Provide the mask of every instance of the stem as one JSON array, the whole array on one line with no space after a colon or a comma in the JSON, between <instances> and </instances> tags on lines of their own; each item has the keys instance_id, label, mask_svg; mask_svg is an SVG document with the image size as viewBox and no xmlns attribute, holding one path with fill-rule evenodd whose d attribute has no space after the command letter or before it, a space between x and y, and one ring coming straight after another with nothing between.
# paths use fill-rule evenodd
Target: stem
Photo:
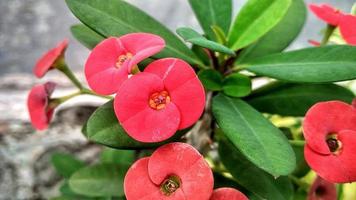
<instances>
[{"instance_id":1,"label":"stem","mask_svg":"<svg viewBox=\"0 0 356 200\"><path fill-rule=\"evenodd\" d=\"M297 185L302 189L307 192L309 191L309 184L308 184L305 182L292 175L287 176Z\"/></svg>"},{"instance_id":2,"label":"stem","mask_svg":"<svg viewBox=\"0 0 356 200\"><path fill-rule=\"evenodd\" d=\"M337 26L335 26L328 24L327 27L326 31L322 40L320 46L323 46L327 44L332 34L336 27Z\"/></svg>"},{"instance_id":3,"label":"stem","mask_svg":"<svg viewBox=\"0 0 356 200\"><path fill-rule=\"evenodd\" d=\"M89 95L96 96L108 99L110 99L110 100L114 98L110 96L106 96L100 95L91 90L87 88L82 88L80 91L81 94L85 94Z\"/></svg>"},{"instance_id":4,"label":"stem","mask_svg":"<svg viewBox=\"0 0 356 200\"><path fill-rule=\"evenodd\" d=\"M58 64L56 68L66 75L77 88L81 90L83 89L83 87L79 80L77 79L73 73L69 68L65 62L64 63L64 58L63 61Z\"/></svg>"},{"instance_id":5,"label":"stem","mask_svg":"<svg viewBox=\"0 0 356 200\"><path fill-rule=\"evenodd\" d=\"M305 141L303 140L289 140L289 143L294 146L304 146L305 145Z\"/></svg>"},{"instance_id":6,"label":"stem","mask_svg":"<svg viewBox=\"0 0 356 200\"><path fill-rule=\"evenodd\" d=\"M55 98L51 99L51 102L55 103L53 104L57 106L58 106L58 105L63 103L68 100L74 97L78 96L82 94L81 91L79 91L65 96L63 96L59 98Z\"/></svg>"}]
</instances>

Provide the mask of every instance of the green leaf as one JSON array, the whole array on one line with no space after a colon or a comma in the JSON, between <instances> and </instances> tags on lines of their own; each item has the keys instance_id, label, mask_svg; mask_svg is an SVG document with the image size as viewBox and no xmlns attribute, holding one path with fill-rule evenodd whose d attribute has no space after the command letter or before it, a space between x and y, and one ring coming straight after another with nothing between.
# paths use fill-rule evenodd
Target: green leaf
<instances>
[{"instance_id":1,"label":"green leaf","mask_svg":"<svg viewBox=\"0 0 356 200\"><path fill-rule=\"evenodd\" d=\"M283 17L287 13L288 9L291 4L291 0L270 0L266 1L256 0L248 0L246 4L242 8L235 20L228 36L228 41L229 45L233 50L237 50L247 46L254 42L260 38L273 28Z\"/></svg>"},{"instance_id":2,"label":"green leaf","mask_svg":"<svg viewBox=\"0 0 356 200\"><path fill-rule=\"evenodd\" d=\"M208 90L215 91L219 91L222 89L222 85L223 77L218 71L211 69L206 69L208 70L203 70L198 73L198 76L201 82L203 83L204 87Z\"/></svg>"},{"instance_id":3,"label":"green leaf","mask_svg":"<svg viewBox=\"0 0 356 200\"><path fill-rule=\"evenodd\" d=\"M76 171L85 166L85 164L84 162L77 159L73 156L69 154L59 153L54 153L51 158L52 163L58 173L63 176L63 177L68 178Z\"/></svg>"},{"instance_id":4,"label":"green leaf","mask_svg":"<svg viewBox=\"0 0 356 200\"><path fill-rule=\"evenodd\" d=\"M92 197L123 196L124 194L123 187L123 183L124 177L129 166L125 166L113 164L97 164L97 165L86 167L81 169L73 174L69 180L69 185L72 190L76 193Z\"/></svg>"},{"instance_id":5,"label":"green leaf","mask_svg":"<svg viewBox=\"0 0 356 200\"><path fill-rule=\"evenodd\" d=\"M225 78L223 82L223 91L226 95L234 97L242 97L247 95L251 92L252 88L252 84L250 79L249 77L242 74L237 73L233 73Z\"/></svg>"},{"instance_id":6,"label":"green leaf","mask_svg":"<svg viewBox=\"0 0 356 200\"><path fill-rule=\"evenodd\" d=\"M242 51L238 59L239 62L243 62L245 60L249 60L254 59L258 57L280 52L286 48L298 36L301 31L306 20L306 8L305 4L303 0L292 0L292 3L283 19L272 29L265 35L256 42L257 43L252 44Z\"/></svg>"},{"instance_id":7,"label":"green leaf","mask_svg":"<svg viewBox=\"0 0 356 200\"><path fill-rule=\"evenodd\" d=\"M135 160L135 151L129 150L119 150L106 147L103 150L101 153L100 159L102 163L106 163L123 164L129 165L133 163Z\"/></svg>"},{"instance_id":8,"label":"green leaf","mask_svg":"<svg viewBox=\"0 0 356 200\"><path fill-rule=\"evenodd\" d=\"M92 30L88 27L84 25L79 24L77 25L72 25L70 29L73 36L82 44L86 47L90 49L92 49L99 43L106 38L104 38L104 37Z\"/></svg>"},{"instance_id":9,"label":"green leaf","mask_svg":"<svg viewBox=\"0 0 356 200\"><path fill-rule=\"evenodd\" d=\"M281 131L277 128L260 113L255 110L242 100L228 97L224 95L220 94L213 98L212 110L218 124L228 139L253 163L274 176L286 175L292 172L296 165L295 156L293 150L288 141Z\"/></svg>"},{"instance_id":10,"label":"green leaf","mask_svg":"<svg viewBox=\"0 0 356 200\"><path fill-rule=\"evenodd\" d=\"M216 39L217 42L221 44L226 45L227 43L227 39L225 34L223 30L218 26L213 26L211 27L215 35Z\"/></svg>"},{"instance_id":11,"label":"green leaf","mask_svg":"<svg viewBox=\"0 0 356 200\"><path fill-rule=\"evenodd\" d=\"M227 34L229 30L231 22L232 12L232 0L188 0L200 24L208 38L214 40L216 36L211 28L213 26L219 26Z\"/></svg>"},{"instance_id":12,"label":"green leaf","mask_svg":"<svg viewBox=\"0 0 356 200\"><path fill-rule=\"evenodd\" d=\"M178 28L177 31L178 35L179 35L187 42L189 42L196 45L207 48L214 51L223 53L231 55L235 55L235 52L221 44L211 41L207 39L194 30L190 28L182 27L184 28Z\"/></svg>"},{"instance_id":13,"label":"green leaf","mask_svg":"<svg viewBox=\"0 0 356 200\"><path fill-rule=\"evenodd\" d=\"M341 45L333 46L329 46L308 48L300 50L287 52L288 53L281 53L257 58L252 61L244 63L246 69L259 75L265 76L281 80L292 82L304 82L315 83L334 82L355 79L356 77L356 47Z\"/></svg>"},{"instance_id":14,"label":"green leaf","mask_svg":"<svg viewBox=\"0 0 356 200\"><path fill-rule=\"evenodd\" d=\"M184 134L190 129L185 129L177 132L173 137L165 141L158 143L143 143L135 140L128 135L121 126L118 121L114 112L113 105L113 101L110 101L105 104L97 109L92 115L89 119L87 125L87 135L89 140L110 147L120 149L138 149L151 148L159 146L166 143L179 140L183 134Z\"/></svg>"},{"instance_id":15,"label":"green leaf","mask_svg":"<svg viewBox=\"0 0 356 200\"><path fill-rule=\"evenodd\" d=\"M301 84L285 83L278 82L269 84L261 88L255 92L246 99L248 103L261 112L276 114L287 116L304 116L308 109L313 105L319 102L325 101L336 100L345 101L343 102L351 103L355 95L349 90L341 86L333 84Z\"/></svg>"},{"instance_id":16,"label":"green leaf","mask_svg":"<svg viewBox=\"0 0 356 200\"><path fill-rule=\"evenodd\" d=\"M106 37L113 36L121 36L125 34L136 32L146 32L160 35L166 42L166 46L164 50L155 56L156 58L171 57L177 57L185 60L193 64L203 65L199 59L194 54L185 44L168 29L160 23L139 9L122 0L66 0L67 5L76 17L86 25L100 34Z\"/></svg>"},{"instance_id":17,"label":"green leaf","mask_svg":"<svg viewBox=\"0 0 356 200\"><path fill-rule=\"evenodd\" d=\"M192 46L192 50L197 56L201 60L202 60L205 65L209 66L210 64L210 58L208 54L208 53L205 48L193 44Z\"/></svg>"},{"instance_id":18,"label":"green leaf","mask_svg":"<svg viewBox=\"0 0 356 200\"><path fill-rule=\"evenodd\" d=\"M293 195L293 187L291 183L287 177L282 177L276 178L265 172L261 170L255 166L250 162L229 142L225 140L219 141L219 147L218 149L221 160L225 166L229 171L238 183L257 196L252 199L290 200Z\"/></svg>"}]
</instances>

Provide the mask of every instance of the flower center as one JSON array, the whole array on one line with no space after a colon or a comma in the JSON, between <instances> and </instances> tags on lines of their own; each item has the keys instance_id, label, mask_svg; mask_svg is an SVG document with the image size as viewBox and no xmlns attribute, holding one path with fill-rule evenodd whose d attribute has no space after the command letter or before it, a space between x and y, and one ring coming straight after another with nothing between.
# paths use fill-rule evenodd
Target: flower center
<instances>
[{"instance_id":1,"label":"flower center","mask_svg":"<svg viewBox=\"0 0 356 200\"><path fill-rule=\"evenodd\" d=\"M333 152L337 151L339 147L338 140L333 138L328 138L330 139L326 139L328 140L326 141L330 151Z\"/></svg>"},{"instance_id":2,"label":"flower center","mask_svg":"<svg viewBox=\"0 0 356 200\"><path fill-rule=\"evenodd\" d=\"M116 62L116 65L115 63L116 68L120 68L126 60L130 59L130 57L131 59L133 55L131 53L127 52L128 53L119 56Z\"/></svg>"},{"instance_id":3,"label":"flower center","mask_svg":"<svg viewBox=\"0 0 356 200\"><path fill-rule=\"evenodd\" d=\"M152 93L149 99L149 106L154 109L159 110L165 108L165 107L169 102L170 104L171 99L167 91L163 91L159 92Z\"/></svg>"},{"instance_id":4,"label":"flower center","mask_svg":"<svg viewBox=\"0 0 356 200\"><path fill-rule=\"evenodd\" d=\"M180 187L181 183L180 179L179 177L175 175L170 175L172 176L169 176L164 180L160 186L161 187L161 191L165 194L163 195L169 196L173 193Z\"/></svg>"},{"instance_id":5,"label":"flower center","mask_svg":"<svg viewBox=\"0 0 356 200\"><path fill-rule=\"evenodd\" d=\"M338 154L342 146L341 140L340 142L337 138L337 135L336 134L332 134L328 136L327 135L326 142L329 148L330 152L332 152L334 154Z\"/></svg>"}]
</instances>

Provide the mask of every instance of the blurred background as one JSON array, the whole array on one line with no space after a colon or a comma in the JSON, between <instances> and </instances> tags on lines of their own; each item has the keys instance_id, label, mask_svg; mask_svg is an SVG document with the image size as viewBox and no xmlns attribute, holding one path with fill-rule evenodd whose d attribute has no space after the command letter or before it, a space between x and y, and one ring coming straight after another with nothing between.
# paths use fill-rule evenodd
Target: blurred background
<instances>
[{"instance_id":1,"label":"blurred background","mask_svg":"<svg viewBox=\"0 0 356 200\"><path fill-rule=\"evenodd\" d=\"M102 103L102 99L85 96L78 97L67 103L59 109L49 130L36 133L30 125L26 105L27 93L33 85L49 80L53 80L59 84L58 89L54 95L65 94L75 90L63 75L53 70L42 80L36 79L32 74L32 69L37 59L46 51L51 48L64 38L69 38L70 44L66 54L67 62L83 82L83 65L90 51L78 43L70 34L69 27L79 22L71 13L63 0L0 0L0 199L41 199L56 196L60 179L55 173L49 161L50 155L54 152L71 152L87 162L94 162L100 150L98 146L88 143L80 132L81 126L93 110ZM200 29L197 21L194 17L187 0L127 0L131 3L144 10L174 31L179 27L186 26ZM288 49L296 49L308 46L307 39L319 40L321 36L320 32L326 25L309 13L306 24L301 34ZM307 0L306 3L319 3L326 2L346 12L350 10L355 0ZM239 9L245 0L234 0L235 14Z\"/></svg>"}]
</instances>

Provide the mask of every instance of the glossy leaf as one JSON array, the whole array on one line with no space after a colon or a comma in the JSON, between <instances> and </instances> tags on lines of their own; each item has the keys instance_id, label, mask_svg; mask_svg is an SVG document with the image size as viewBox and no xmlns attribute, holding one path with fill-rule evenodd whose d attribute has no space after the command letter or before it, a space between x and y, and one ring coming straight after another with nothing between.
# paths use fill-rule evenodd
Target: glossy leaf
<instances>
[{"instance_id":1,"label":"glossy leaf","mask_svg":"<svg viewBox=\"0 0 356 200\"><path fill-rule=\"evenodd\" d=\"M214 26L218 26L227 34L230 27L232 14L232 0L188 0L202 28L209 39L215 40L215 35L211 27Z\"/></svg>"},{"instance_id":2,"label":"glossy leaf","mask_svg":"<svg viewBox=\"0 0 356 200\"><path fill-rule=\"evenodd\" d=\"M233 50L237 50L247 46L256 41L278 24L287 12L289 7L291 4L291 0L271 0L267 1L255 0L248 0L239 13L236 18L229 33L228 38L229 48L230 46Z\"/></svg>"},{"instance_id":3,"label":"glossy leaf","mask_svg":"<svg viewBox=\"0 0 356 200\"><path fill-rule=\"evenodd\" d=\"M187 42L189 42L191 43L214 51L223 53L231 55L235 55L235 52L227 47L226 47L223 45L209 40L204 37L194 30L190 28L184 28L186 27L177 29L177 33Z\"/></svg>"},{"instance_id":4,"label":"glossy leaf","mask_svg":"<svg viewBox=\"0 0 356 200\"><path fill-rule=\"evenodd\" d=\"M315 48L310 48L267 56L257 58L252 61L242 64L250 71L260 75L291 82L304 82L315 83L334 82L348 80L356 78L356 52L356 47L340 45L335 46L328 46Z\"/></svg>"},{"instance_id":5,"label":"glossy leaf","mask_svg":"<svg viewBox=\"0 0 356 200\"><path fill-rule=\"evenodd\" d=\"M135 160L135 151L129 150L120 150L106 147L106 148L103 149L101 153L100 159L102 163L106 163L123 164L129 165L132 164Z\"/></svg>"},{"instance_id":6,"label":"glossy leaf","mask_svg":"<svg viewBox=\"0 0 356 200\"><path fill-rule=\"evenodd\" d=\"M160 23L139 9L122 0L66 0L67 5L76 17L86 25L100 34L106 37L113 36L121 36L128 33L139 32L146 32L160 35L166 42L166 48L160 53L154 56L158 58L167 57L177 57L185 60L193 64L203 65L199 59L194 54L185 44L168 29Z\"/></svg>"},{"instance_id":7,"label":"glossy leaf","mask_svg":"<svg viewBox=\"0 0 356 200\"><path fill-rule=\"evenodd\" d=\"M276 114L287 116L304 116L308 109L313 105L318 102L334 100L340 100L345 102L350 103L355 96L351 91L341 86L333 84L302 84L284 83L279 82L270 84L261 88L255 92L246 99L248 103L261 112Z\"/></svg>"},{"instance_id":8,"label":"glossy leaf","mask_svg":"<svg viewBox=\"0 0 356 200\"><path fill-rule=\"evenodd\" d=\"M166 141L158 143L145 143L139 142L130 137L124 130L119 123L114 112L113 106L113 102L110 101L105 104L97 109L88 120L86 131L89 140L109 147L120 149L138 149L151 148L159 146L166 143L179 140L183 134L187 132L188 129L179 131L171 138Z\"/></svg>"},{"instance_id":9,"label":"glossy leaf","mask_svg":"<svg viewBox=\"0 0 356 200\"><path fill-rule=\"evenodd\" d=\"M295 155L292 148L283 133L270 122L260 113L243 101L239 99L231 98L221 94L217 95L219 96L214 97L212 107L213 113L219 126L225 135L247 158L249 160L260 168L273 175L274 176L286 175L292 172L296 165Z\"/></svg>"},{"instance_id":10,"label":"glossy leaf","mask_svg":"<svg viewBox=\"0 0 356 200\"><path fill-rule=\"evenodd\" d=\"M203 63L207 66L211 65L210 64L210 58L208 52L209 51L204 48L197 45L194 45L193 43L191 50L192 48L192 50Z\"/></svg>"},{"instance_id":11,"label":"glossy leaf","mask_svg":"<svg viewBox=\"0 0 356 200\"><path fill-rule=\"evenodd\" d=\"M99 43L106 38L103 36L90 29L90 28L84 25L78 24L77 25L73 25L70 29L72 34L79 42L85 46L90 49L92 49Z\"/></svg>"},{"instance_id":12,"label":"glossy leaf","mask_svg":"<svg viewBox=\"0 0 356 200\"><path fill-rule=\"evenodd\" d=\"M209 90L214 91L218 91L222 89L222 85L223 77L218 71L211 69L206 69L208 70L203 70L198 73L198 76L200 80L203 84L206 89Z\"/></svg>"},{"instance_id":13,"label":"glossy leaf","mask_svg":"<svg viewBox=\"0 0 356 200\"><path fill-rule=\"evenodd\" d=\"M54 153L51 158L52 163L56 170L59 174L66 178L68 178L76 171L85 166L85 163L82 161L77 159L73 156L69 154L61 153Z\"/></svg>"},{"instance_id":14,"label":"glossy leaf","mask_svg":"<svg viewBox=\"0 0 356 200\"><path fill-rule=\"evenodd\" d=\"M287 177L282 177L276 178L265 172L255 166L250 162L229 142L225 140L219 141L219 149L218 149L220 157L224 165L229 171L238 183L244 187L255 195L253 199L262 199L285 200L291 200L293 193L293 187L291 183Z\"/></svg>"},{"instance_id":15,"label":"glossy leaf","mask_svg":"<svg viewBox=\"0 0 356 200\"><path fill-rule=\"evenodd\" d=\"M245 60L249 60L254 59L258 57L280 52L290 45L294 40L298 36L302 29L306 19L306 8L305 4L303 0L292 0L292 3L283 19L273 28L265 35L256 42L252 44L242 51L238 59L239 62L243 62Z\"/></svg>"},{"instance_id":16,"label":"glossy leaf","mask_svg":"<svg viewBox=\"0 0 356 200\"><path fill-rule=\"evenodd\" d=\"M252 88L252 84L250 79L249 77L242 74L237 73L233 73L225 78L223 82L223 90L224 94L225 94L232 97L242 97L247 95L251 92Z\"/></svg>"},{"instance_id":17,"label":"glossy leaf","mask_svg":"<svg viewBox=\"0 0 356 200\"><path fill-rule=\"evenodd\" d=\"M72 190L76 193L88 196L95 197L118 196L123 196L124 194L123 187L123 183L124 177L129 166L121 166L114 164L97 164L97 165L86 167L81 169L72 175L69 181L69 185Z\"/></svg>"}]
</instances>

